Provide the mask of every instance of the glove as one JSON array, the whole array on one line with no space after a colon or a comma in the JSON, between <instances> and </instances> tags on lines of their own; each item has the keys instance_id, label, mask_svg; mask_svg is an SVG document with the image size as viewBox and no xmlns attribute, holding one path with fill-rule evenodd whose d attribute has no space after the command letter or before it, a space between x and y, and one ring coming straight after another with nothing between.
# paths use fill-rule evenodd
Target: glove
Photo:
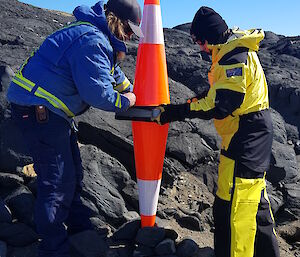
<instances>
[{"instance_id":1,"label":"glove","mask_svg":"<svg viewBox=\"0 0 300 257\"><path fill-rule=\"evenodd\" d=\"M175 105L174 104L162 105L156 108L160 110L160 111L158 115L154 117L153 118L152 120L161 125L174 121L182 121L186 117L189 112L189 105L187 102L186 104L183 104Z\"/></svg>"}]
</instances>

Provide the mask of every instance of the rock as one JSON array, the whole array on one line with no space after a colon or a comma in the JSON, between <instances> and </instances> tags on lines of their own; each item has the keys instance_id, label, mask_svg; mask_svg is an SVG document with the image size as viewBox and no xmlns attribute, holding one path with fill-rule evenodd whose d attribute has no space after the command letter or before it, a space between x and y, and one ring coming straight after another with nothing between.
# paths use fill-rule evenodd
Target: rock
<instances>
[{"instance_id":1,"label":"rock","mask_svg":"<svg viewBox=\"0 0 300 257\"><path fill-rule=\"evenodd\" d=\"M0 198L0 223L11 223L12 221L12 217L10 209L5 205L4 201Z\"/></svg>"},{"instance_id":2,"label":"rock","mask_svg":"<svg viewBox=\"0 0 300 257\"><path fill-rule=\"evenodd\" d=\"M174 242L178 237L178 233L174 230L171 228L166 227L165 230L165 237L169 239L172 239Z\"/></svg>"},{"instance_id":3,"label":"rock","mask_svg":"<svg viewBox=\"0 0 300 257\"><path fill-rule=\"evenodd\" d=\"M1 241L0 242L0 256L2 257L6 257L7 255L6 256L7 252L7 246L5 242Z\"/></svg>"},{"instance_id":4,"label":"rock","mask_svg":"<svg viewBox=\"0 0 300 257\"><path fill-rule=\"evenodd\" d=\"M99 214L105 218L107 222L113 225L119 225L125 222L124 213L128 212L124 200L117 189L121 190L126 186L126 182L130 182L130 177L123 166L119 162L93 146L84 146L80 148L83 161L84 176L83 183L83 197L90 200L97 208L99 212Z\"/></svg>"},{"instance_id":5,"label":"rock","mask_svg":"<svg viewBox=\"0 0 300 257\"><path fill-rule=\"evenodd\" d=\"M213 249L209 247L203 247L205 248L201 248L200 247L198 256L205 257L215 257L214 249Z\"/></svg>"},{"instance_id":6,"label":"rock","mask_svg":"<svg viewBox=\"0 0 300 257\"><path fill-rule=\"evenodd\" d=\"M285 203L286 208L289 208L298 218L300 215L300 185L299 181L296 183L288 184L284 184L284 186L286 197Z\"/></svg>"},{"instance_id":7,"label":"rock","mask_svg":"<svg viewBox=\"0 0 300 257\"><path fill-rule=\"evenodd\" d=\"M130 241L134 240L139 230L141 225L141 221L139 220L134 220L124 224L119 228L116 230L112 237L114 241L115 239L116 241L120 240L126 240Z\"/></svg>"},{"instance_id":8,"label":"rock","mask_svg":"<svg viewBox=\"0 0 300 257\"><path fill-rule=\"evenodd\" d=\"M9 108L8 107L9 105L6 99L6 94L9 84L11 80L14 75L14 73L12 70L9 66L6 66L0 65L0 123L1 121L1 120L9 118L10 116Z\"/></svg>"},{"instance_id":9,"label":"rock","mask_svg":"<svg viewBox=\"0 0 300 257\"><path fill-rule=\"evenodd\" d=\"M160 256L165 255L171 255L176 253L176 251L175 242L172 240L167 238L158 244L155 248L155 253Z\"/></svg>"},{"instance_id":10,"label":"rock","mask_svg":"<svg viewBox=\"0 0 300 257\"><path fill-rule=\"evenodd\" d=\"M25 143L21 130L9 119L0 122L0 171L10 171L15 172L18 167L23 167L34 162L30 156L29 150Z\"/></svg>"},{"instance_id":11,"label":"rock","mask_svg":"<svg viewBox=\"0 0 300 257\"><path fill-rule=\"evenodd\" d=\"M17 219L20 222L32 227L34 227L33 214L34 216L34 207L35 199L31 192L26 187L22 186L9 195L5 200L5 201L9 207L12 212L13 217Z\"/></svg>"},{"instance_id":12,"label":"rock","mask_svg":"<svg viewBox=\"0 0 300 257\"><path fill-rule=\"evenodd\" d=\"M4 241L8 244L12 246L21 247L26 246L38 240L38 236L31 228L24 224L20 223L15 223L11 224L5 223L0 223L0 240Z\"/></svg>"},{"instance_id":13,"label":"rock","mask_svg":"<svg viewBox=\"0 0 300 257\"><path fill-rule=\"evenodd\" d=\"M149 247L156 247L158 243L162 241L165 237L165 231L163 228L157 227L146 227L139 229L136 238L136 242Z\"/></svg>"},{"instance_id":14,"label":"rock","mask_svg":"<svg viewBox=\"0 0 300 257\"><path fill-rule=\"evenodd\" d=\"M32 244L24 247L11 247L11 245L8 249L8 257L10 256L13 257L38 257L38 242L36 242Z\"/></svg>"},{"instance_id":15,"label":"rock","mask_svg":"<svg viewBox=\"0 0 300 257\"><path fill-rule=\"evenodd\" d=\"M151 247L143 245L139 245L134 251L133 253L133 257L149 257L154 255L154 251Z\"/></svg>"},{"instance_id":16,"label":"rock","mask_svg":"<svg viewBox=\"0 0 300 257\"><path fill-rule=\"evenodd\" d=\"M70 253L76 256L97 257L104 257L106 252L108 251L108 246L107 242L94 231L85 231L71 236L69 240L70 244Z\"/></svg>"},{"instance_id":17,"label":"rock","mask_svg":"<svg viewBox=\"0 0 300 257\"><path fill-rule=\"evenodd\" d=\"M292 222L289 224L288 224L281 226L277 229L278 234L280 234L288 243L292 244L298 242L300 242L300 220Z\"/></svg>"},{"instance_id":18,"label":"rock","mask_svg":"<svg viewBox=\"0 0 300 257\"><path fill-rule=\"evenodd\" d=\"M274 184L278 183L280 181L286 183L290 183L296 181L297 181L298 177L299 177L298 166L295 153L293 147L287 144L283 144L273 140L272 151L271 166L269 171L267 175L267 179Z\"/></svg>"},{"instance_id":19,"label":"rock","mask_svg":"<svg viewBox=\"0 0 300 257\"><path fill-rule=\"evenodd\" d=\"M213 155L213 151L205 141L198 134L190 133L184 134L169 134L167 145L167 154L193 167L199 163L204 162L209 156Z\"/></svg>"},{"instance_id":20,"label":"rock","mask_svg":"<svg viewBox=\"0 0 300 257\"><path fill-rule=\"evenodd\" d=\"M179 224L183 227L194 231L202 231L204 230L202 222L196 217L192 216L184 216L178 215L178 217L176 219Z\"/></svg>"},{"instance_id":21,"label":"rock","mask_svg":"<svg viewBox=\"0 0 300 257\"><path fill-rule=\"evenodd\" d=\"M1 173L0 171L0 190L1 194L7 195L8 193L9 192L14 190L24 183L24 180L19 176L14 174L6 173Z\"/></svg>"},{"instance_id":22,"label":"rock","mask_svg":"<svg viewBox=\"0 0 300 257\"><path fill-rule=\"evenodd\" d=\"M177 249L176 254L178 257L195 257L198 251L199 251L199 247L198 246L192 239L187 238L183 240L177 245Z\"/></svg>"},{"instance_id":23,"label":"rock","mask_svg":"<svg viewBox=\"0 0 300 257\"><path fill-rule=\"evenodd\" d=\"M93 228L100 236L105 238L106 237L111 233L111 227L110 227L104 222L100 219L96 217L91 217L90 220L93 226Z\"/></svg>"}]
</instances>

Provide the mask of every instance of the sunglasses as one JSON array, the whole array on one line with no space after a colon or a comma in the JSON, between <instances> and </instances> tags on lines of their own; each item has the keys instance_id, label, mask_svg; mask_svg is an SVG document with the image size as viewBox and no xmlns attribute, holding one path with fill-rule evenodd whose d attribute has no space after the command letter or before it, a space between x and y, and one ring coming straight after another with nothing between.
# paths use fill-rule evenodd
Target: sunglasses
<instances>
[{"instance_id":1,"label":"sunglasses","mask_svg":"<svg viewBox=\"0 0 300 257\"><path fill-rule=\"evenodd\" d=\"M124 22L123 25L124 23L123 28L125 33L128 37L129 39L134 33L128 23L129 22Z\"/></svg>"}]
</instances>

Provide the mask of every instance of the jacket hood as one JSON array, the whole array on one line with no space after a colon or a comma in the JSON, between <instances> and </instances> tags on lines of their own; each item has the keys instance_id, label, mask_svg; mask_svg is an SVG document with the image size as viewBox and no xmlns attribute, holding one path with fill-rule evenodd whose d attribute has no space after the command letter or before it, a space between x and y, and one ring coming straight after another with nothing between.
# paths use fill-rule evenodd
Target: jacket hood
<instances>
[{"instance_id":1,"label":"jacket hood","mask_svg":"<svg viewBox=\"0 0 300 257\"><path fill-rule=\"evenodd\" d=\"M212 50L212 58L217 61L221 59L224 55L232 50L237 47L245 47L251 49L249 50L258 51L259 49L259 44L264 38L264 31L260 29L251 29L249 30L244 30L246 31L238 30L232 30L233 34L229 38L226 43L222 44L214 45L208 45L208 49Z\"/></svg>"},{"instance_id":2,"label":"jacket hood","mask_svg":"<svg viewBox=\"0 0 300 257\"><path fill-rule=\"evenodd\" d=\"M115 51L120 51L125 52L127 51L125 43L117 38L110 32L106 18L104 10L104 1L101 0L91 7L84 5L79 6L74 9L73 13L77 21L81 21L88 22L94 25L108 37L112 46Z\"/></svg>"}]
</instances>

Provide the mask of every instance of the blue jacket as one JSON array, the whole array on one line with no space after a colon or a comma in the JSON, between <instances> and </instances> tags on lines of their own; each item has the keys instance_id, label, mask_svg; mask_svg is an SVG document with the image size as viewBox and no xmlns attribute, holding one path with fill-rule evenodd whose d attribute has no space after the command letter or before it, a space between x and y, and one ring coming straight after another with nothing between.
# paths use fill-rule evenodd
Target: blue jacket
<instances>
[{"instance_id":1,"label":"blue jacket","mask_svg":"<svg viewBox=\"0 0 300 257\"><path fill-rule=\"evenodd\" d=\"M99 1L96 5L91 8L86 6L80 6L75 9L73 13L77 21L86 22L82 24L75 23L62 29L57 31L48 37L34 54L26 63L21 71L23 77L29 81L34 83L34 88L30 91L25 89L17 83L15 78L11 83L7 95L7 101L21 105L44 105L57 114L68 119L74 115L68 115L61 109L54 105L41 95L36 93L37 88L47 92L55 98L53 99L58 99L70 110L72 114L77 115L85 111L90 105L100 109L113 112L124 111L129 108L129 100L117 91L132 91L133 87L118 66L115 67L114 55L118 51L126 52L126 47L124 43L113 36L109 30L103 8L103 1Z\"/></svg>"}]
</instances>

